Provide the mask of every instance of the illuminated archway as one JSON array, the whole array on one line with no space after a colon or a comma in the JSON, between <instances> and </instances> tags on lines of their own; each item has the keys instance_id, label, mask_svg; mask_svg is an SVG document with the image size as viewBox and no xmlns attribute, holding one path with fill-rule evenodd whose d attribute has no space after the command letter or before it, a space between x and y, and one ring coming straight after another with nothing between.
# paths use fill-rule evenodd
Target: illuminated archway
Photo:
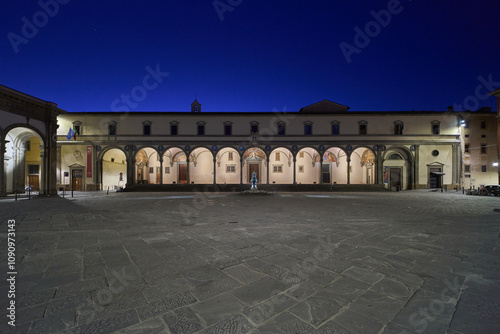
<instances>
[{"instance_id":1,"label":"illuminated archway","mask_svg":"<svg viewBox=\"0 0 500 334\"><path fill-rule=\"evenodd\" d=\"M109 190L107 189L117 190L121 188L124 188L127 183L127 161L125 153L120 149L116 148L112 148L105 152L102 158L102 184L103 190Z\"/></svg>"},{"instance_id":2,"label":"illuminated archway","mask_svg":"<svg viewBox=\"0 0 500 334\"><path fill-rule=\"evenodd\" d=\"M242 168L243 178L243 183L249 184L252 177L253 172L255 172L258 180L258 183L263 184L267 183L267 157L264 151L257 147L251 147L244 152L243 159L243 164Z\"/></svg>"},{"instance_id":3,"label":"illuminated archway","mask_svg":"<svg viewBox=\"0 0 500 334\"><path fill-rule=\"evenodd\" d=\"M175 147L173 147L165 151L163 155L163 183L166 184L187 184L187 159L186 155L182 149Z\"/></svg>"},{"instance_id":4,"label":"illuminated archway","mask_svg":"<svg viewBox=\"0 0 500 334\"><path fill-rule=\"evenodd\" d=\"M275 149L270 153L269 160L269 183L276 184L293 184L293 155L291 151L284 147L280 147Z\"/></svg>"},{"instance_id":5,"label":"illuminated archway","mask_svg":"<svg viewBox=\"0 0 500 334\"><path fill-rule=\"evenodd\" d=\"M241 171L240 157L239 153L233 148L228 147L220 149L216 156L216 184L240 184L240 169Z\"/></svg>"},{"instance_id":6,"label":"illuminated archway","mask_svg":"<svg viewBox=\"0 0 500 334\"><path fill-rule=\"evenodd\" d=\"M159 156L156 150L150 147L146 147L139 150L138 151L135 156L135 168L136 182L139 184L160 184L161 178L161 164L159 160Z\"/></svg>"},{"instance_id":7,"label":"illuminated archway","mask_svg":"<svg viewBox=\"0 0 500 334\"><path fill-rule=\"evenodd\" d=\"M375 156L372 150L364 147L361 147L354 150L351 155L350 168L350 184L375 184L375 177L376 173L375 168Z\"/></svg>"},{"instance_id":8,"label":"illuminated archway","mask_svg":"<svg viewBox=\"0 0 500 334\"><path fill-rule=\"evenodd\" d=\"M338 147L331 147L323 154L322 175L322 180L324 184L347 184L347 156L346 152L342 149Z\"/></svg>"},{"instance_id":9,"label":"illuminated archway","mask_svg":"<svg viewBox=\"0 0 500 334\"><path fill-rule=\"evenodd\" d=\"M308 147L307 148L303 148L297 153L296 160L296 182L299 184L315 184L319 183L320 171L320 155L316 149Z\"/></svg>"},{"instance_id":10,"label":"illuminated archway","mask_svg":"<svg viewBox=\"0 0 500 334\"><path fill-rule=\"evenodd\" d=\"M189 179L192 184L213 184L213 175L214 171L213 164L213 154L206 148L200 147L195 149L190 153L189 158Z\"/></svg>"},{"instance_id":11,"label":"illuminated archway","mask_svg":"<svg viewBox=\"0 0 500 334\"><path fill-rule=\"evenodd\" d=\"M6 134L5 140L8 141L5 146L6 150L4 155L6 190L7 193L17 192L20 193L25 192L28 187L34 192L42 191L45 187L44 181L46 172L43 168L43 163L42 156L44 153L44 145L43 140L37 132L31 129L23 127L15 127Z\"/></svg>"}]
</instances>

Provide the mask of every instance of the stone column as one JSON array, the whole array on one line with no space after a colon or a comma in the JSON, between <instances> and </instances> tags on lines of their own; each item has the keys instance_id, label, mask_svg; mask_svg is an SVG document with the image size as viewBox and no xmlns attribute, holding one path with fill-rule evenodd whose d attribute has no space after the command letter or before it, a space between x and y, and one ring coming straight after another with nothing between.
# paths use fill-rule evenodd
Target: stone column
<instances>
[{"instance_id":1,"label":"stone column","mask_svg":"<svg viewBox=\"0 0 500 334\"><path fill-rule=\"evenodd\" d=\"M61 153L62 146L63 145L59 144L57 146L57 160L56 171L57 169L56 183L61 184L63 183L61 176L61 158L62 160Z\"/></svg>"},{"instance_id":2,"label":"stone column","mask_svg":"<svg viewBox=\"0 0 500 334\"><path fill-rule=\"evenodd\" d=\"M267 176L266 183L269 184L269 157L266 157L267 172Z\"/></svg>"},{"instance_id":3,"label":"stone column","mask_svg":"<svg viewBox=\"0 0 500 334\"><path fill-rule=\"evenodd\" d=\"M350 167L350 157L351 156L347 157L346 162L347 160L347 184L350 185L350 174L351 176Z\"/></svg>"},{"instance_id":4,"label":"stone column","mask_svg":"<svg viewBox=\"0 0 500 334\"><path fill-rule=\"evenodd\" d=\"M458 184L459 169L458 154L458 144L453 144L452 147L452 185L454 185Z\"/></svg>"},{"instance_id":5,"label":"stone column","mask_svg":"<svg viewBox=\"0 0 500 334\"><path fill-rule=\"evenodd\" d=\"M41 178L39 186L40 191L38 192L41 194L47 194L47 185L49 177L48 176L48 171L47 164L48 166L47 158L47 154L46 154L44 145L40 145L41 168L40 172Z\"/></svg>"},{"instance_id":6,"label":"stone column","mask_svg":"<svg viewBox=\"0 0 500 334\"><path fill-rule=\"evenodd\" d=\"M6 146L5 148L6 143L5 139L1 137L0 146L0 154L1 158L0 165L0 197L3 197L7 196L6 189L6 185L5 164L5 160Z\"/></svg>"},{"instance_id":7,"label":"stone column","mask_svg":"<svg viewBox=\"0 0 500 334\"><path fill-rule=\"evenodd\" d=\"M213 183L215 186L216 182L216 156L213 160Z\"/></svg>"},{"instance_id":8,"label":"stone column","mask_svg":"<svg viewBox=\"0 0 500 334\"><path fill-rule=\"evenodd\" d=\"M414 169L414 181L415 185L414 190L415 188L416 190L420 183L419 176L419 146L421 145L413 145L415 146L415 150Z\"/></svg>"},{"instance_id":9,"label":"stone column","mask_svg":"<svg viewBox=\"0 0 500 334\"><path fill-rule=\"evenodd\" d=\"M135 167L134 154L132 150L128 152L127 151L128 155L126 156L127 164L127 179L126 188L135 184Z\"/></svg>"},{"instance_id":10,"label":"stone column","mask_svg":"<svg viewBox=\"0 0 500 334\"><path fill-rule=\"evenodd\" d=\"M323 160L324 159L320 158L319 171L319 180L318 184L323 184L323 180L322 176L323 170Z\"/></svg>"},{"instance_id":11,"label":"stone column","mask_svg":"<svg viewBox=\"0 0 500 334\"><path fill-rule=\"evenodd\" d=\"M244 184L243 183L243 161L244 161L242 157L240 155L240 185Z\"/></svg>"},{"instance_id":12,"label":"stone column","mask_svg":"<svg viewBox=\"0 0 500 334\"><path fill-rule=\"evenodd\" d=\"M293 184L296 184L296 158L294 155L293 160Z\"/></svg>"},{"instance_id":13,"label":"stone column","mask_svg":"<svg viewBox=\"0 0 500 334\"><path fill-rule=\"evenodd\" d=\"M376 157L376 164L375 162L376 173L374 173L376 178L375 183L376 184L384 184L384 170L383 165L382 152L378 149L377 148Z\"/></svg>"},{"instance_id":14,"label":"stone column","mask_svg":"<svg viewBox=\"0 0 500 334\"><path fill-rule=\"evenodd\" d=\"M163 184L164 166L163 168L163 155L161 155L160 158L160 184Z\"/></svg>"},{"instance_id":15,"label":"stone column","mask_svg":"<svg viewBox=\"0 0 500 334\"><path fill-rule=\"evenodd\" d=\"M187 184L191 184L190 179L190 162L189 160L191 152L189 152L185 155L187 156L186 162L187 160Z\"/></svg>"}]
</instances>

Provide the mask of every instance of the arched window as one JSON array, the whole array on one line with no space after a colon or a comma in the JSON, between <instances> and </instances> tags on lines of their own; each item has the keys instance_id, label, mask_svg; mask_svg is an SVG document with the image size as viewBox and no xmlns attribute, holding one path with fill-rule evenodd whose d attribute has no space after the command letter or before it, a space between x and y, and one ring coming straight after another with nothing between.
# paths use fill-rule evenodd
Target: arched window
<instances>
[{"instance_id":1,"label":"arched window","mask_svg":"<svg viewBox=\"0 0 500 334\"><path fill-rule=\"evenodd\" d=\"M388 160L405 160L398 154L395 153L391 154L388 158Z\"/></svg>"}]
</instances>

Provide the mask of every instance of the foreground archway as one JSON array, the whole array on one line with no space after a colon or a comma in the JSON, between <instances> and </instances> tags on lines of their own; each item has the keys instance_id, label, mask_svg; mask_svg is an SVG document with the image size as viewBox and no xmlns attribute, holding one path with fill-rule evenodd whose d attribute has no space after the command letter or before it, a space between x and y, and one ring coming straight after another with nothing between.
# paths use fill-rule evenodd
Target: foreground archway
<instances>
[{"instance_id":1,"label":"foreground archway","mask_svg":"<svg viewBox=\"0 0 500 334\"><path fill-rule=\"evenodd\" d=\"M240 184L240 179L241 167L240 156L236 149L227 147L221 149L216 155L216 184Z\"/></svg>"},{"instance_id":2,"label":"foreground archway","mask_svg":"<svg viewBox=\"0 0 500 334\"><path fill-rule=\"evenodd\" d=\"M336 147L331 147L323 154L322 175L322 180L324 184L347 184L348 178L347 179L348 171L347 154L342 148Z\"/></svg>"},{"instance_id":3,"label":"foreground archway","mask_svg":"<svg viewBox=\"0 0 500 334\"><path fill-rule=\"evenodd\" d=\"M214 180L213 176L214 174L214 169L213 154L206 148L200 147L195 149L190 153L189 158L189 179L191 184L213 184Z\"/></svg>"},{"instance_id":4,"label":"foreground archway","mask_svg":"<svg viewBox=\"0 0 500 334\"><path fill-rule=\"evenodd\" d=\"M294 178L293 170L294 170L293 160L293 156L292 152L288 148L280 147L275 149L270 153L269 160L269 183L276 184L293 184Z\"/></svg>"},{"instance_id":5,"label":"foreground archway","mask_svg":"<svg viewBox=\"0 0 500 334\"><path fill-rule=\"evenodd\" d=\"M307 147L308 148L303 148L297 153L296 160L296 183L301 184L315 184L320 183L320 156L318 151L313 148Z\"/></svg>"},{"instance_id":6,"label":"foreground archway","mask_svg":"<svg viewBox=\"0 0 500 334\"><path fill-rule=\"evenodd\" d=\"M121 188L124 188L127 183L127 161L125 153L121 149L113 148L105 152L102 158L102 184L103 190L117 190Z\"/></svg>"},{"instance_id":7,"label":"foreground archway","mask_svg":"<svg viewBox=\"0 0 500 334\"><path fill-rule=\"evenodd\" d=\"M135 164L136 182L139 184L161 184L161 165L158 153L155 149L148 147L140 149L136 154L135 159Z\"/></svg>"},{"instance_id":8,"label":"foreground archway","mask_svg":"<svg viewBox=\"0 0 500 334\"><path fill-rule=\"evenodd\" d=\"M375 184L375 156L372 150L367 148L361 147L356 149L351 153L350 168L350 184Z\"/></svg>"},{"instance_id":9,"label":"foreground archway","mask_svg":"<svg viewBox=\"0 0 500 334\"><path fill-rule=\"evenodd\" d=\"M44 144L43 140L38 133L31 129L23 127L17 127L10 130L6 135L6 141L4 159L6 188L6 192L11 193L15 192L20 193L25 192L28 187L35 192L45 193L46 186L44 182L46 172L43 167L43 161L42 157L44 153Z\"/></svg>"}]
</instances>

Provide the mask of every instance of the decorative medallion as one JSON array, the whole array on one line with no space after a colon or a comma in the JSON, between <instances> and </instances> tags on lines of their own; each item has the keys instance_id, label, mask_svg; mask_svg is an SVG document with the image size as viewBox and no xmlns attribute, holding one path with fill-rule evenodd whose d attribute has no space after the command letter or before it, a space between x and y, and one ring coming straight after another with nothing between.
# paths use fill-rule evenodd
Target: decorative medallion
<instances>
[{"instance_id":1,"label":"decorative medallion","mask_svg":"<svg viewBox=\"0 0 500 334\"><path fill-rule=\"evenodd\" d=\"M297 150L298 152L298 147L295 145L293 145L292 148L292 150L296 152Z\"/></svg>"},{"instance_id":2,"label":"decorative medallion","mask_svg":"<svg viewBox=\"0 0 500 334\"><path fill-rule=\"evenodd\" d=\"M271 151L271 146L267 145L269 146L265 146L265 150L267 151Z\"/></svg>"},{"instance_id":3,"label":"decorative medallion","mask_svg":"<svg viewBox=\"0 0 500 334\"><path fill-rule=\"evenodd\" d=\"M326 148L322 145L319 146L319 151L324 151L325 149Z\"/></svg>"},{"instance_id":4,"label":"decorative medallion","mask_svg":"<svg viewBox=\"0 0 500 334\"><path fill-rule=\"evenodd\" d=\"M239 151L244 151L245 149L246 148L242 145L241 144L238 148Z\"/></svg>"},{"instance_id":5,"label":"decorative medallion","mask_svg":"<svg viewBox=\"0 0 500 334\"><path fill-rule=\"evenodd\" d=\"M191 147L188 145L186 145L184 149L187 153L188 152L191 150Z\"/></svg>"},{"instance_id":6,"label":"decorative medallion","mask_svg":"<svg viewBox=\"0 0 500 334\"><path fill-rule=\"evenodd\" d=\"M352 146L351 145L347 145L346 147L346 151L350 151L348 152L352 151Z\"/></svg>"},{"instance_id":7,"label":"decorative medallion","mask_svg":"<svg viewBox=\"0 0 500 334\"><path fill-rule=\"evenodd\" d=\"M214 145L211 147L212 151L217 151L218 149L219 148L215 145Z\"/></svg>"},{"instance_id":8,"label":"decorative medallion","mask_svg":"<svg viewBox=\"0 0 500 334\"><path fill-rule=\"evenodd\" d=\"M374 145L373 147L373 151L378 151L378 145Z\"/></svg>"},{"instance_id":9,"label":"decorative medallion","mask_svg":"<svg viewBox=\"0 0 500 334\"><path fill-rule=\"evenodd\" d=\"M158 145L158 151L162 152L163 150L164 152L164 147L160 145L159 147Z\"/></svg>"}]
</instances>

